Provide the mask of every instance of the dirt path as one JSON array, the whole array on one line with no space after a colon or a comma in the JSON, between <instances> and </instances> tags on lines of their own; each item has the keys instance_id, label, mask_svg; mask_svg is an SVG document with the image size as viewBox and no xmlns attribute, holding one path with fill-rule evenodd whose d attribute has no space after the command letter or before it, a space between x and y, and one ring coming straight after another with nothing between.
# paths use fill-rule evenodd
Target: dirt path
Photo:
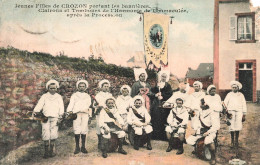
<instances>
[{"instance_id":1,"label":"dirt path","mask_svg":"<svg viewBox=\"0 0 260 165\"><path fill-rule=\"evenodd\" d=\"M218 150L218 162L222 164L228 164L227 162L237 155L239 159L244 160L249 164L260 164L260 132L260 115L259 111L260 109L260 105L255 104L251 103L247 103L248 112L246 118L246 120L243 125L243 129L240 133L239 142L239 146L238 151L237 153L235 149L231 149L230 146L231 141L230 139L230 135L228 131L228 127L224 124L221 124L220 137L219 135L220 146Z\"/></svg>"},{"instance_id":2,"label":"dirt path","mask_svg":"<svg viewBox=\"0 0 260 165\"><path fill-rule=\"evenodd\" d=\"M142 148L138 151L134 150L131 146L124 146L124 149L128 152L127 156L116 153L109 153L109 157L105 159L101 157L101 152L98 152L97 147L97 138L95 132L95 120L90 124L90 129L88 137L87 146L88 154L82 154L74 155L74 135L71 128L67 130L60 131L60 137L57 141L57 156L53 158L45 159L42 158L43 150L43 143L40 141L30 143L21 147L16 150L9 153L5 158L0 161L0 164L12 164L43 165L47 164L56 165L63 165L83 164L92 165L96 164L109 165L158 165L198 165L209 164L209 162L196 158L192 153L193 147L184 144L184 155L177 155L175 150L169 153L164 152L169 144L163 141L152 141L153 150L151 151L146 150L146 148ZM259 164L260 162L259 140L260 130L260 119L259 121L260 114L256 112L260 107L260 105L248 103L248 111L247 120L244 124L244 128L239 139L241 144L239 149L238 156L243 160L247 161L248 164ZM234 150L229 147L230 143L230 138L227 126L222 123L222 127L219 136L219 146L217 154L217 160L218 164L227 164L230 159L236 155ZM187 136L189 135L190 131L188 128L187 132ZM248 139L246 135L250 135Z\"/></svg>"}]
</instances>

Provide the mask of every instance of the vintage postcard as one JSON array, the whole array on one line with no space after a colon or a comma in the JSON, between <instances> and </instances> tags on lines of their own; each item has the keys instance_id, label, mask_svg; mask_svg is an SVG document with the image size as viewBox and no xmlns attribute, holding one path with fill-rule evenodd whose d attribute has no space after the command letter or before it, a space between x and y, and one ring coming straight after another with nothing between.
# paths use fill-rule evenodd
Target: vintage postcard
<instances>
[{"instance_id":1,"label":"vintage postcard","mask_svg":"<svg viewBox=\"0 0 260 165\"><path fill-rule=\"evenodd\" d=\"M0 164L99 164L112 165L123 164L127 165L214 164L259 164L259 129L260 77L260 0L130 0L76 0L0 0Z\"/></svg>"}]
</instances>

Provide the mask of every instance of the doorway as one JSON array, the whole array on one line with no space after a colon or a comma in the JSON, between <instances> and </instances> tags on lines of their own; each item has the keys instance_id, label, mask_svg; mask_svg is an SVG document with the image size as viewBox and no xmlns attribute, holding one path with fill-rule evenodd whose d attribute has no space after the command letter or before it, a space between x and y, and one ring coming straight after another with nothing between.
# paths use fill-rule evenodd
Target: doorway
<instances>
[{"instance_id":1,"label":"doorway","mask_svg":"<svg viewBox=\"0 0 260 165\"><path fill-rule=\"evenodd\" d=\"M246 63L239 63L239 72L238 81L242 84L243 88L239 91L244 94L246 101L253 101L253 67L253 63L248 62Z\"/></svg>"}]
</instances>

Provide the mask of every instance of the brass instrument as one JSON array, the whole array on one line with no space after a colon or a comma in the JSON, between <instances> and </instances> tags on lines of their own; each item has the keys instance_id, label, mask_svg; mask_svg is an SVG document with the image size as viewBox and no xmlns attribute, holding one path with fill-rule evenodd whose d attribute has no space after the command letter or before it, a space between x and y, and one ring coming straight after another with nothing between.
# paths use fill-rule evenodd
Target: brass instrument
<instances>
[{"instance_id":1,"label":"brass instrument","mask_svg":"<svg viewBox=\"0 0 260 165\"><path fill-rule=\"evenodd\" d=\"M195 111L191 109L188 111L188 112L191 117L194 117L195 115Z\"/></svg>"},{"instance_id":2,"label":"brass instrument","mask_svg":"<svg viewBox=\"0 0 260 165\"><path fill-rule=\"evenodd\" d=\"M95 108L94 113L93 112L92 118L95 118L93 117L99 115L100 112L103 108L103 106L99 106L99 104L97 100L96 100L94 96L92 97L93 101L93 105L94 104L96 104L92 106ZM95 102L96 103L94 103L94 102ZM95 106L96 106L97 107L95 107Z\"/></svg>"},{"instance_id":3,"label":"brass instrument","mask_svg":"<svg viewBox=\"0 0 260 165\"><path fill-rule=\"evenodd\" d=\"M226 115L226 123L229 127L231 125L230 121L232 118L232 114L228 112L228 110L224 102L222 100L223 114Z\"/></svg>"},{"instance_id":4,"label":"brass instrument","mask_svg":"<svg viewBox=\"0 0 260 165\"><path fill-rule=\"evenodd\" d=\"M228 110L224 102L222 102L222 106L224 110L223 113L226 114L228 119L232 119L232 114L228 112Z\"/></svg>"}]
</instances>

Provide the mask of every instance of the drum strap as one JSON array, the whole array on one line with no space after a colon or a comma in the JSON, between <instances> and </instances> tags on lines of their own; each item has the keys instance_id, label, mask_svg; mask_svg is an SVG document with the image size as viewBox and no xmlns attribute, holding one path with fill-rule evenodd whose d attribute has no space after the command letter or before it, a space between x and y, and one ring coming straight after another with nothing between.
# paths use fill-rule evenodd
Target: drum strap
<instances>
[{"instance_id":1,"label":"drum strap","mask_svg":"<svg viewBox=\"0 0 260 165\"><path fill-rule=\"evenodd\" d=\"M177 116L177 115L174 111L173 109L172 111L173 115L175 115L177 120L179 120L177 121L181 123L181 122L184 120ZM177 107L176 106L176 108L177 108Z\"/></svg>"},{"instance_id":2,"label":"drum strap","mask_svg":"<svg viewBox=\"0 0 260 165\"><path fill-rule=\"evenodd\" d=\"M202 122L201 117L200 115L199 119L201 123L202 127L207 128L205 129L210 129L212 127L210 126L205 125L203 121Z\"/></svg>"},{"instance_id":3,"label":"drum strap","mask_svg":"<svg viewBox=\"0 0 260 165\"><path fill-rule=\"evenodd\" d=\"M113 128L117 131L122 131L121 127L120 129L120 124L118 123L116 118L114 117L113 112L112 114L108 108L104 108L105 111L110 118L114 119L114 122L109 122L105 123L107 124L109 128Z\"/></svg>"},{"instance_id":4,"label":"drum strap","mask_svg":"<svg viewBox=\"0 0 260 165\"><path fill-rule=\"evenodd\" d=\"M108 122L106 123L107 125L110 129L113 128L116 130L114 131L122 131L122 129L113 122Z\"/></svg>"},{"instance_id":5,"label":"drum strap","mask_svg":"<svg viewBox=\"0 0 260 165\"><path fill-rule=\"evenodd\" d=\"M105 111L109 117L115 120L116 120L116 119L113 114L112 114L108 108L104 108Z\"/></svg>"},{"instance_id":6,"label":"drum strap","mask_svg":"<svg viewBox=\"0 0 260 165\"><path fill-rule=\"evenodd\" d=\"M138 113L136 109L132 107L133 112L136 117L142 120L140 120L143 124L145 121L145 117L143 117Z\"/></svg>"}]
</instances>

